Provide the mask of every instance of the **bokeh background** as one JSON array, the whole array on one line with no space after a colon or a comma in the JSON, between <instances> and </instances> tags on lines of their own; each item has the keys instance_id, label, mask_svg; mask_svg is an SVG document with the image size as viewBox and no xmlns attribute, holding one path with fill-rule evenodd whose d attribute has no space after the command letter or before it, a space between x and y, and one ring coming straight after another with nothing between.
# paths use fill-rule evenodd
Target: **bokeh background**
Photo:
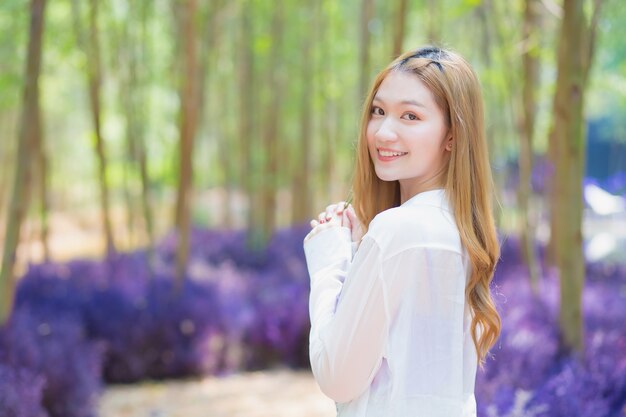
<instances>
[{"instance_id":1,"label":"bokeh background","mask_svg":"<svg viewBox=\"0 0 626 417\"><path fill-rule=\"evenodd\" d=\"M456 49L472 63L483 85L490 155L497 191L496 212L503 253L491 288L503 320L503 331L475 385L480 417L555 416L626 417L626 4L621 0L132 0L1 0L0 5L0 324L0 416L30 417L145 416L330 416L335 405L318 390L308 369L308 277L301 244L311 219L328 204L349 198L359 117L364 95L375 74L401 52L429 43Z\"/></svg>"}]
</instances>

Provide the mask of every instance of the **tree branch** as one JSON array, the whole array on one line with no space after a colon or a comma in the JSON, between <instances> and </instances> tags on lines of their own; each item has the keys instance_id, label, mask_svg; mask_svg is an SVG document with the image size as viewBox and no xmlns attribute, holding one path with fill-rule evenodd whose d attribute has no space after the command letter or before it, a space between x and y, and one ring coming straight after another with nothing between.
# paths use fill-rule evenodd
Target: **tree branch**
<instances>
[{"instance_id":1,"label":"tree branch","mask_svg":"<svg viewBox=\"0 0 626 417\"><path fill-rule=\"evenodd\" d=\"M588 30L588 47L587 54L588 54L586 62L587 62L584 75L586 81L588 78L589 69L593 60L595 51L595 43L597 32L597 28L600 15L600 11L604 0L594 0L592 16L590 22Z\"/></svg>"}]
</instances>

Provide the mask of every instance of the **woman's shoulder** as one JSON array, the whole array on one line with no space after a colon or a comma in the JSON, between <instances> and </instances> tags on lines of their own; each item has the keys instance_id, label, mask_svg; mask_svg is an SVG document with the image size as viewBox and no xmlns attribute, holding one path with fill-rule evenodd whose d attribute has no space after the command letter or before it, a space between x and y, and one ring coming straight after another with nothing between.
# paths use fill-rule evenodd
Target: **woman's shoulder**
<instances>
[{"instance_id":1,"label":"woman's shoulder","mask_svg":"<svg viewBox=\"0 0 626 417\"><path fill-rule=\"evenodd\" d=\"M443 207L424 205L412 205L395 207L384 211L375 216L369 226L367 234L376 241L383 251L390 255L412 247L422 247L451 250L462 254L460 236L453 215Z\"/></svg>"}]
</instances>

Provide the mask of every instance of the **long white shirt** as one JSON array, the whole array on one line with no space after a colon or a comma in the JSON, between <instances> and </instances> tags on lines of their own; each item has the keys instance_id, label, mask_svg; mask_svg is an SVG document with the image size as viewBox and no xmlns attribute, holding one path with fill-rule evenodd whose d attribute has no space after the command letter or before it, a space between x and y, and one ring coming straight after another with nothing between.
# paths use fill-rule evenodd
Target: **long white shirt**
<instances>
[{"instance_id":1,"label":"long white shirt","mask_svg":"<svg viewBox=\"0 0 626 417\"><path fill-rule=\"evenodd\" d=\"M311 325L309 353L313 373L322 391L337 403L338 417L476 417L474 390L477 365L477 357L470 331L471 316L464 290L472 268L460 240L459 233L443 189L420 192L401 205L378 214L372 221L356 252L347 227L335 226L318 232L303 244L311 281L309 307Z\"/></svg>"}]
</instances>

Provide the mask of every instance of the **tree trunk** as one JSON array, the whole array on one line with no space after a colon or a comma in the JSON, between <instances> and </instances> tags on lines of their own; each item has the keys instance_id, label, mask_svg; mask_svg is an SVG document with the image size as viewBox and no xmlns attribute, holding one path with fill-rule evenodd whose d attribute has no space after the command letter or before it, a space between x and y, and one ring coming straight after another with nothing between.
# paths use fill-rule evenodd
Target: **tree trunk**
<instances>
[{"instance_id":1,"label":"tree trunk","mask_svg":"<svg viewBox=\"0 0 626 417\"><path fill-rule=\"evenodd\" d=\"M308 219L311 213L310 166L311 155L312 119L311 109L313 86L313 80L312 45L316 37L312 33L319 22L318 16L320 12L321 6L308 1L307 5L313 9L314 16L309 18L306 28L301 53L301 68L302 80L306 80L302 86L300 109L300 131L299 140L292 144L292 160L293 178L291 194L292 198L292 223L301 223ZM324 102L328 101L324 96Z\"/></svg>"},{"instance_id":2,"label":"tree trunk","mask_svg":"<svg viewBox=\"0 0 626 417\"><path fill-rule=\"evenodd\" d=\"M337 69L333 55L327 46L338 35L336 23L337 19L330 11L328 6L321 4L321 13L315 26L319 28L319 39L317 43L318 55L317 72L320 76L319 88L324 110L324 117L319 118L320 125L319 129L322 140L316 153L315 140L310 141L308 150L302 150L309 153L309 159L310 169L315 171L313 176L309 171L307 183L310 203L308 207L304 208L308 219L317 215L317 205L321 199L316 195L315 190L322 190L322 200L325 205L337 198L340 194L345 192L342 181L338 180L337 147L337 140L339 128L339 123L342 119L340 112L341 107L338 103L339 98L333 88L337 83ZM329 4L334 0L327 0Z\"/></svg>"},{"instance_id":3,"label":"tree trunk","mask_svg":"<svg viewBox=\"0 0 626 417\"><path fill-rule=\"evenodd\" d=\"M115 251L115 247L110 217L109 190L106 176L107 162L104 140L101 131L100 104L101 68L98 29L98 0L91 0L89 14L89 38L87 38L81 22L82 16L80 8L81 2L77 0L72 0L72 7L74 26L79 47L84 51L87 58L87 76L89 99L95 136L95 148L98 165L98 174L101 211L101 220L106 243L106 251L108 256Z\"/></svg>"},{"instance_id":4,"label":"tree trunk","mask_svg":"<svg viewBox=\"0 0 626 417\"><path fill-rule=\"evenodd\" d=\"M136 53L134 40L129 32L130 30L129 26L125 26L123 35L117 46L120 50L118 51L120 64L122 68L127 69L127 72L118 75L122 78L120 85L120 94L126 123L125 130L125 138L126 150L125 161L123 169L124 193L124 199L126 207L127 219L128 247L134 247L135 226L137 217L136 211L135 196L133 192L133 177L132 172L137 160L137 146L136 141L139 134L140 127L134 103L134 98L138 93L136 74Z\"/></svg>"},{"instance_id":5,"label":"tree trunk","mask_svg":"<svg viewBox=\"0 0 626 417\"><path fill-rule=\"evenodd\" d=\"M10 150L9 141L0 141L0 219L4 222L6 215L6 207L5 205L8 199L8 183L10 182L9 165L8 161L11 160L10 155L11 154ZM3 115L0 114L0 135L3 137L9 137L12 135L9 129L5 127L7 123L5 123ZM4 224L0 221L0 227L4 228Z\"/></svg>"},{"instance_id":6,"label":"tree trunk","mask_svg":"<svg viewBox=\"0 0 626 417\"><path fill-rule=\"evenodd\" d=\"M235 90L236 82L232 84L233 76L232 72L220 71L216 84L216 96L224 98L223 106L218 100L218 107L211 112L225 123L217 123L217 143L219 155L233 155L227 158L218 158L221 163L224 174L225 200L224 205L224 215L221 220L224 227L228 229L235 227L235 213L241 209L237 204L237 192L243 190L243 184L239 179L239 163L241 154L240 143L235 143L234 139L239 140L236 129L238 121L230 117L229 111L237 108L237 94ZM233 16L233 3L221 7L215 18L216 26L216 32L222 32L224 28L234 21ZM233 51L237 51L238 33L231 34L229 39L221 38L216 42L216 55L227 54Z\"/></svg>"},{"instance_id":7,"label":"tree trunk","mask_svg":"<svg viewBox=\"0 0 626 417\"><path fill-rule=\"evenodd\" d=\"M254 4L249 0L241 0L241 30L239 39L240 45L238 49L240 65L238 65L240 122L239 126L241 182L247 201L247 228L249 232L247 246L254 249L256 240L252 237L259 226L258 214L255 209L258 205L258 198L252 176L255 172L256 165L253 156L253 145L257 139L254 116L258 100L257 86L255 84L255 70L256 64L252 46L253 32L253 20Z\"/></svg>"},{"instance_id":8,"label":"tree trunk","mask_svg":"<svg viewBox=\"0 0 626 417\"><path fill-rule=\"evenodd\" d=\"M427 30L427 34L428 40L431 44L439 44L441 41L441 31L440 29L442 25L441 18L441 1L437 0L427 0L427 8L429 15Z\"/></svg>"},{"instance_id":9,"label":"tree trunk","mask_svg":"<svg viewBox=\"0 0 626 417\"><path fill-rule=\"evenodd\" d=\"M88 70L89 98L91 107L95 133L95 145L98 163L98 172L101 201L101 216L106 242L106 249L107 255L111 255L115 251L115 247L110 216L110 202L108 182L106 177L107 165L107 160L105 148L105 142L102 134L101 123L101 95L102 73L99 39L98 18L98 10L99 0L91 0L90 5L90 10L89 47L87 48Z\"/></svg>"},{"instance_id":10,"label":"tree trunk","mask_svg":"<svg viewBox=\"0 0 626 417\"><path fill-rule=\"evenodd\" d=\"M595 30L600 3L596 2L591 25L587 23L583 8L584 0L565 0L558 52L557 81L554 99L554 119L551 137L555 142L554 157L556 158L553 188L555 197L551 213L556 228L551 232L555 250L555 259L560 279L560 313L559 318L564 346L582 354L584 347L581 302L585 271L584 256L582 245L582 219L583 209L582 180L584 168L586 145L584 123L584 95L592 58Z\"/></svg>"},{"instance_id":11,"label":"tree trunk","mask_svg":"<svg viewBox=\"0 0 626 417\"><path fill-rule=\"evenodd\" d=\"M406 18L408 11L408 0L398 0L397 10L396 12L394 28L393 45L392 53L394 58L398 56L403 52L403 42L405 35Z\"/></svg>"},{"instance_id":12,"label":"tree trunk","mask_svg":"<svg viewBox=\"0 0 626 417\"><path fill-rule=\"evenodd\" d=\"M133 141L133 133L127 127L126 132L126 145L127 151L126 160L123 169L123 175L124 199L127 215L126 221L127 237L127 244L130 249L135 245L135 226L137 222L137 212L133 190L132 169L134 162L134 144L130 143ZM126 114L127 120L127 126L129 122L128 119L134 117L129 114L129 110L128 109Z\"/></svg>"},{"instance_id":13,"label":"tree trunk","mask_svg":"<svg viewBox=\"0 0 626 417\"><path fill-rule=\"evenodd\" d=\"M45 0L32 0L30 8L31 14L24 87L23 94L23 103L18 140L18 146L13 186L7 220L2 265L0 272L0 324L4 324L8 318L12 309L15 285L14 269L16 254L22 223L28 207L31 184L32 157L31 153L33 146L41 141L36 137L41 134L40 127L39 86L38 82L40 73L42 50L42 38L44 27Z\"/></svg>"},{"instance_id":14,"label":"tree trunk","mask_svg":"<svg viewBox=\"0 0 626 417\"><path fill-rule=\"evenodd\" d=\"M121 98L126 124L126 163L124 168L125 180L125 197L128 220L129 242L132 248L136 242L136 235L135 231L138 222L142 222L144 236L147 240L147 252L148 264L152 270L154 258L154 229L147 161L147 155L145 142L146 128L148 121L150 98L147 93L148 83L146 76L147 68L145 64L147 57L147 23L150 4L146 2L135 2L130 4L128 14L130 20L138 23L138 25L124 25L118 47L120 58ZM134 178L138 174L140 183L139 192L134 191Z\"/></svg>"},{"instance_id":15,"label":"tree trunk","mask_svg":"<svg viewBox=\"0 0 626 417\"><path fill-rule=\"evenodd\" d=\"M502 60L502 64L507 68L519 68L519 60L513 55L513 51L510 45L519 42L517 36L513 38L509 36L511 32L507 30L507 15L508 9L503 10L499 1L486 0L476 9L477 17L481 23L484 21L490 23L483 27L484 37L488 42L483 48L486 61L490 65L490 60ZM522 93L519 87L522 83L519 77L521 70L515 71L510 70L503 73L501 87L491 90L497 102L506 102L509 106L504 106L502 110L493 115L493 124L487 127L487 135L488 145L491 150L490 157L492 161L498 157L497 152L498 147L503 145L502 140L493 140L512 127L520 134L522 128L520 123L522 111L520 97ZM498 175L493 178L496 183L496 190L502 190L504 186L504 176ZM498 209L495 214L496 218L496 224L502 224L502 212ZM507 123L507 112L509 115L512 126ZM491 28L493 32L489 32Z\"/></svg>"},{"instance_id":16,"label":"tree trunk","mask_svg":"<svg viewBox=\"0 0 626 417\"><path fill-rule=\"evenodd\" d=\"M39 125L38 130L39 134L36 137L37 143L34 149L38 163L34 168L38 178L40 205L40 218L41 226L40 237L43 250L44 259L45 263L50 261L50 250L48 242L49 232L49 201L48 178L49 168L47 151L45 145L44 131L43 124L43 120L41 116L37 114L37 118Z\"/></svg>"},{"instance_id":17,"label":"tree trunk","mask_svg":"<svg viewBox=\"0 0 626 417\"><path fill-rule=\"evenodd\" d=\"M362 0L361 3L359 57L359 78L358 103L364 102L367 91L368 85L370 81L370 58L369 54L370 50L370 35L369 24L374 16L374 0Z\"/></svg>"},{"instance_id":18,"label":"tree trunk","mask_svg":"<svg viewBox=\"0 0 626 417\"><path fill-rule=\"evenodd\" d=\"M198 83L198 61L196 40L197 36L196 18L197 0L187 0L182 3L179 23L182 36L182 57L183 65L182 76L180 80L180 100L181 106L180 117L179 168L179 177L176 208L176 226L178 242L176 261L176 275L180 283L184 276L189 252L190 220L192 183L192 160L193 146L197 124L197 110L199 102Z\"/></svg>"},{"instance_id":19,"label":"tree trunk","mask_svg":"<svg viewBox=\"0 0 626 417\"><path fill-rule=\"evenodd\" d=\"M234 181L236 161L226 155L236 154L237 147L230 140L228 136L228 121L230 117L228 113L233 108L230 89L221 87L228 84L220 79L212 79L202 77L200 91L206 91L205 85L213 84L210 88L216 92L215 96L222 97L213 104L209 99L207 105L202 105L200 109L209 108L204 119L212 128L217 138L218 157L217 162L224 174L224 180L223 184L224 190L224 200L218 203L223 207L224 216L219 221L219 227L231 228L234 223L233 211L234 207ZM228 12L228 5L222 0L216 0L208 6L207 25L205 29L202 62L202 74L209 75L206 69L216 67L216 60L221 52L220 48L224 42L222 38L224 34L224 20ZM219 75L219 71L215 71L215 75ZM217 103L215 107L210 106Z\"/></svg>"},{"instance_id":20,"label":"tree trunk","mask_svg":"<svg viewBox=\"0 0 626 417\"><path fill-rule=\"evenodd\" d=\"M536 96L536 90L538 82L538 59L539 13L538 8L540 4L538 0L526 0L525 4L523 28L523 42L525 46L522 56L522 102L521 111L519 163L519 183L517 199L521 222L521 239L522 255L529 270L531 286L534 292L538 294L538 264L536 259L534 234L535 226L533 215L530 210L529 202L531 197L531 181L533 150L533 137L535 126Z\"/></svg>"},{"instance_id":21,"label":"tree trunk","mask_svg":"<svg viewBox=\"0 0 626 417\"><path fill-rule=\"evenodd\" d=\"M147 82L136 74L139 90L141 93L137 101L141 101L141 104L137 103L143 109L140 115L139 125L140 129L137 133L136 142L137 160L139 167L141 182L141 203L145 227L146 232L149 244L148 254L150 263L152 266L154 247L155 233L154 229L153 212L151 201L151 192L148 171L148 166L145 133L146 131L145 126L148 120L150 97L146 94L147 88ZM147 54L147 24L149 9L147 3L142 3L140 13L141 28L140 45L140 52L141 62L146 62Z\"/></svg>"},{"instance_id":22,"label":"tree trunk","mask_svg":"<svg viewBox=\"0 0 626 417\"><path fill-rule=\"evenodd\" d=\"M270 85L271 96L264 119L266 123L263 138L264 167L261 182L261 209L262 217L258 246L265 246L276 226L276 208L278 176L278 145L280 141L280 129L281 103L283 91L282 74L283 61L282 49L284 17L284 6L282 1L278 0L273 6L272 33L272 42L270 59L268 67L268 77Z\"/></svg>"},{"instance_id":23,"label":"tree trunk","mask_svg":"<svg viewBox=\"0 0 626 417\"><path fill-rule=\"evenodd\" d=\"M476 13L479 26L481 29L481 48L480 55L484 63L487 67L491 67L492 59L491 53L492 51L492 44L493 44L488 14L491 4L482 1L476 8ZM490 145L488 149L493 149Z\"/></svg>"}]
</instances>

